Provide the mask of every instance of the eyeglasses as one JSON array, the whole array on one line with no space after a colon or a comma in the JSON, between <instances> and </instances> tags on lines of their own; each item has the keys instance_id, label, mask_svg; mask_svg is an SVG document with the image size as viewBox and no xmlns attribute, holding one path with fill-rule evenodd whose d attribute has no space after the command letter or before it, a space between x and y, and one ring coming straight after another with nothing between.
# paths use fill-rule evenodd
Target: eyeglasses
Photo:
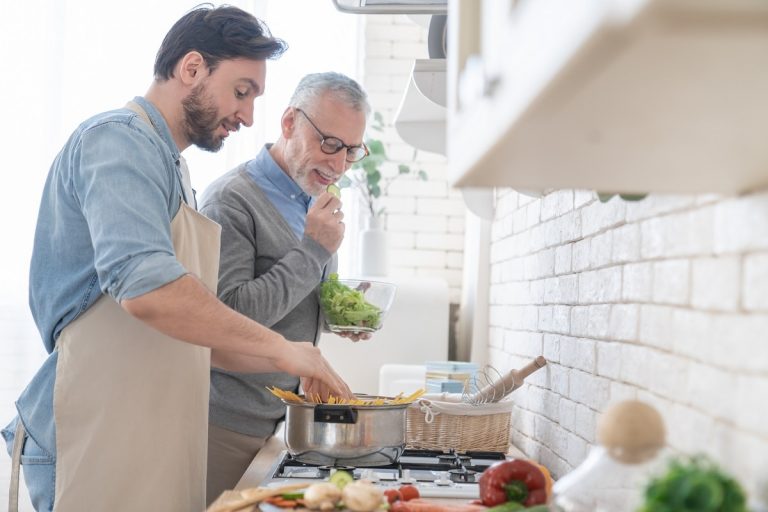
<instances>
[{"instance_id":1,"label":"eyeglasses","mask_svg":"<svg viewBox=\"0 0 768 512\"><path fill-rule=\"evenodd\" d=\"M347 149L345 158L347 162L352 163L358 162L370 154L366 144L358 145L346 145L343 141L336 137L326 135L321 132L305 112L299 108L294 108L305 117L310 124L321 137L320 148L323 153L331 155L337 153L343 149Z\"/></svg>"}]
</instances>

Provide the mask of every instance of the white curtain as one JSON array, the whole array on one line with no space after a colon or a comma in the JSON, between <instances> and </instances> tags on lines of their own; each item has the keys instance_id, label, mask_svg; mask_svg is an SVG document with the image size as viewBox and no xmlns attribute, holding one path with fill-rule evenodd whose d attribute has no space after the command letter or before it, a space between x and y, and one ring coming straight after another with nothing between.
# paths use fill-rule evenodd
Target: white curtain
<instances>
[{"instance_id":1,"label":"white curtain","mask_svg":"<svg viewBox=\"0 0 768 512\"><path fill-rule=\"evenodd\" d=\"M97 0L18 0L6 2L0 21L0 46L3 56L0 98L2 151L0 155L4 177L0 213L3 241L0 257L0 304L26 304L26 280L39 199L48 169L57 152L78 123L96 112L121 106L125 101L145 92L151 81L155 53L166 31L186 11L198 4L198 0L138 0L128 3ZM213 155L190 147L185 153L190 163L194 187L200 192L216 177L253 156L265 142L273 141L279 133L279 118L296 83L305 73L335 69L358 79L358 27L361 17L337 12L329 0L232 0L227 3L246 9L265 20L274 34L288 41L289 50L280 60L268 62L266 93L256 101L255 125L229 137L222 151Z\"/></svg>"}]
</instances>

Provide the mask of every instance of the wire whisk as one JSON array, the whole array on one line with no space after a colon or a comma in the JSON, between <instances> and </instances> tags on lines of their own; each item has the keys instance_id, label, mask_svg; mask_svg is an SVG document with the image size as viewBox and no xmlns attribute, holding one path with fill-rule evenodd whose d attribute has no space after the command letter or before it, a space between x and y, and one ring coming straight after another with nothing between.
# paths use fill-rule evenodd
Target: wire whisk
<instances>
[{"instance_id":1,"label":"wire whisk","mask_svg":"<svg viewBox=\"0 0 768 512\"><path fill-rule=\"evenodd\" d=\"M497 402L522 386L524 379L537 370L546 366L547 362L543 356L539 356L520 369L514 369L503 375L489 364L476 372L475 376L470 379L462 395L462 401L469 404L478 405Z\"/></svg>"}]
</instances>

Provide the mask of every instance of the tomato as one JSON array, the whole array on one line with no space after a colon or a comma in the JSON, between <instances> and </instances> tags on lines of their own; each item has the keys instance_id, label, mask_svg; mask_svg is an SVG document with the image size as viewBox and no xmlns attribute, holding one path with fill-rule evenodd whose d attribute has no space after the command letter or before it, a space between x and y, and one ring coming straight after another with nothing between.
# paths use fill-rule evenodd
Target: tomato
<instances>
[{"instance_id":1,"label":"tomato","mask_svg":"<svg viewBox=\"0 0 768 512\"><path fill-rule=\"evenodd\" d=\"M402 500L402 496L399 490L397 489L385 489L384 494L387 499L388 503L392 504L396 501Z\"/></svg>"},{"instance_id":2,"label":"tomato","mask_svg":"<svg viewBox=\"0 0 768 512\"><path fill-rule=\"evenodd\" d=\"M420 494L418 490L415 486L411 485L402 485L399 489L400 494L403 501L410 501L408 500L419 498Z\"/></svg>"}]
</instances>

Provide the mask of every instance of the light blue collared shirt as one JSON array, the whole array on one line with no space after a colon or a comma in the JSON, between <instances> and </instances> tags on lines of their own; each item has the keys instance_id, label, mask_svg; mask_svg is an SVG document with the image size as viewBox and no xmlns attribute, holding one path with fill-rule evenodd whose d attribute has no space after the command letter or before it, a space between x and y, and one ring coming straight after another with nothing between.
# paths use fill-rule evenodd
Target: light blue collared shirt
<instances>
[{"instance_id":1,"label":"light blue collared shirt","mask_svg":"<svg viewBox=\"0 0 768 512\"><path fill-rule=\"evenodd\" d=\"M138 97L133 100L143 107L155 128L149 125L129 109L120 109L96 115L83 123L76 129L54 161L45 184L39 212L30 270L29 293L30 308L46 349L50 354L16 402L17 410L29 435L39 447L41 454L36 463L56 461L53 397L58 351L52 351L61 330L86 311L104 293L117 301L142 295L177 279L188 272L176 259L171 236L170 225L179 208L183 194L179 164L179 151L160 112L145 99ZM15 420L3 433L10 451Z\"/></svg>"},{"instance_id":2,"label":"light blue collared shirt","mask_svg":"<svg viewBox=\"0 0 768 512\"><path fill-rule=\"evenodd\" d=\"M157 132L130 110L121 109L96 115L79 126L54 161L45 184L38 219L30 270L30 308L49 354L61 330L86 310L104 293L119 301L144 294L178 278L187 272L176 259L170 232L170 224L178 209L183 192L180 180L179 151L161 114L144 98L135 98L151 118Z\"/></svg>"},{"instance_id":3,"label":"light blue collared shirt","mask_svg":"<svg viewBox=\"0 0 768 512\"><path fill-rule=\"evenodd\" d=\"M256 156L246 164L246 171L267 196L270 201L285 219L298 239L302 240L304 233L307 213L315 199L305 193L293 179L277 165L269 152L270 144L266 144Z\"/></svg>"}]
</instances>

